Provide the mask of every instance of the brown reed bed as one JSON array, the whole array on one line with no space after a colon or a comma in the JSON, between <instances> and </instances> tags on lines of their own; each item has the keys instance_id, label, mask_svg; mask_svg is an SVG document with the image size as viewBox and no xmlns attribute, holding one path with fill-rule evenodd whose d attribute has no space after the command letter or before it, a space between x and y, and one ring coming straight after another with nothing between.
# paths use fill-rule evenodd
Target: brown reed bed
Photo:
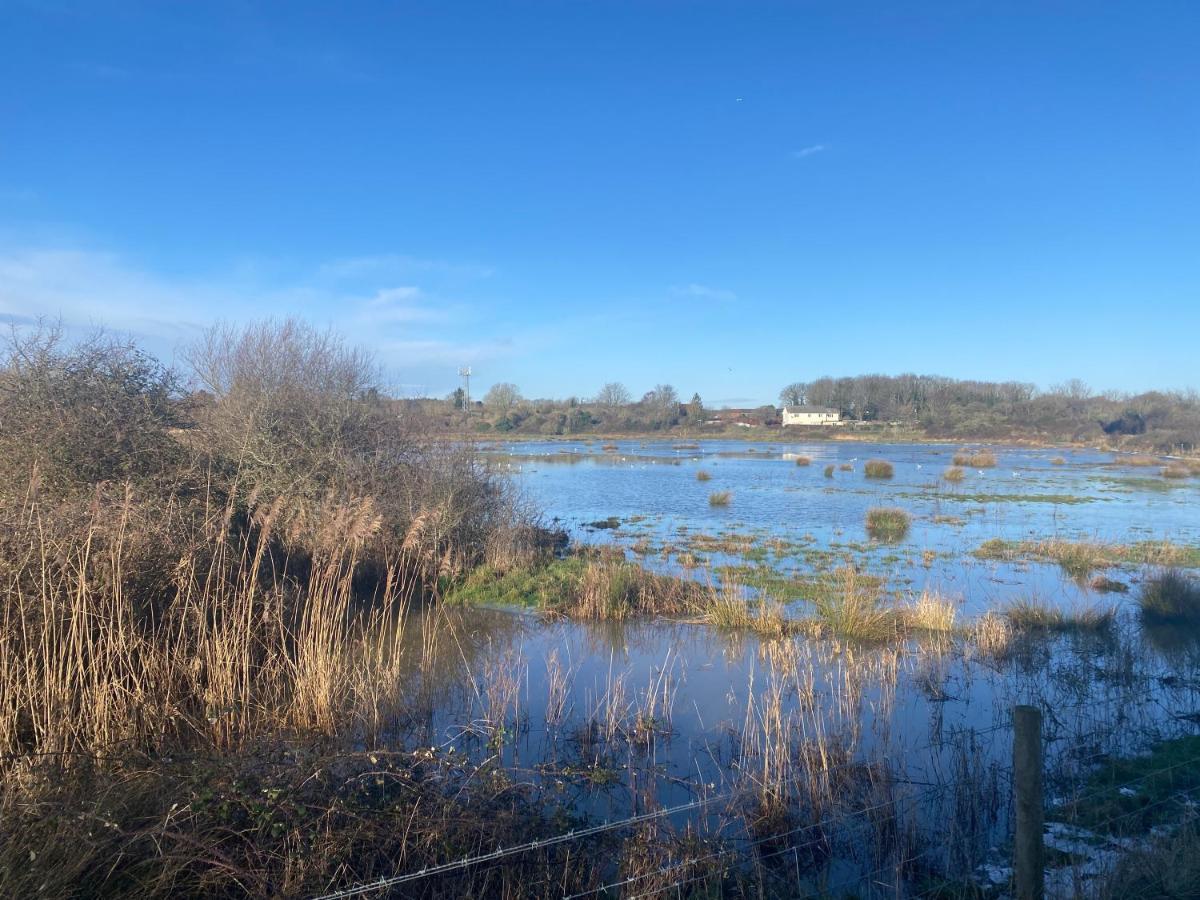
<instances>
[{"instance_id":1,"label":"brown reed bed","mask_svg":"<svg viewBox=\"0 0 1200 900\"><path fill-rule=\"evenodd\" d=\"M964 449L955 453L952 460L955 466L978 468L985 468L997 466L997 458L991 450L968 450Z\"/></svg>"}]
</instances>

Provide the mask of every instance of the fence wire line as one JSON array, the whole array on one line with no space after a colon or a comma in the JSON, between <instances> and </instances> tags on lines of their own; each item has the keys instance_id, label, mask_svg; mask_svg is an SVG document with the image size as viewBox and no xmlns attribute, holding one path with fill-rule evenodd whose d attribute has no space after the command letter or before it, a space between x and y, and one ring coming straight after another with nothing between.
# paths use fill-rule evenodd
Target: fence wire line
<instances>
[{"instance_id":1,"label":"fence wire line","mask_svg":"<svg viewBox=\"0 0 1200 900\"><path fill-rule=\"evenodd\" d=\"M418 871L396 875L317 896L312 900L340 900L386 889L395 885L494 861L531 850L544 848L592 836L680 812L684 812L734 797L735 792L728 791L723 793L627 818L565 833L486 853L424 868ZM1011 727L1011 722L1002 722L980 731L969 727L954 732L946 739L907 751L913 753L938 750L962 737L968 736L975 738ZM850 760L824 770L828 775L851 767L871 764L862 760Z\"/></svg>"},{"instance_id":2,"label":"fence wire line","mask_svg":"<svg viewBox=\"0 0 1200 900\"><path fill-rule=\"evenodd\" d=\"M819 889L816 893L810 892L797 899L805 900L815 897L821 897L831 890L837 890L852 884L859 884L884 872L905 866L917 860L941 851L941 847L931 847L904 859L881 866L853 877ZM733 863L711 872L707 872L632 896L625 900L640 900L659 892L685 886L717 874L723 875L733 867ZM819 841L810 841L805 843L793 845L758 857L759 861L770 859L789 853L794 853L812 846Z\"/></svg>"},{"instance_id":3,"label":"fence wire line","mask_svg":"<svg viewBox=\"0 0 1200 900\"><path fill-rule=\"evenodd\" d=\"M562 900L574 900L614 888L618 888L649 877L668 873L675 869L684 868L729 855L744 855L762 844L782 839L798 833L845 821L907 801L915 803L948 789L948 785L934 787L905 798L895 797L881 803L855 810L844 812L782 832L769 835L703 856L663 867L653 872L648 872L565 896ZM819 843L819 838L808 842L791 846L780 852L789 852ZM771 858L772 853L759 858ZM717 871L726 871L731 865Z\"/></svg>"}]
</instances>

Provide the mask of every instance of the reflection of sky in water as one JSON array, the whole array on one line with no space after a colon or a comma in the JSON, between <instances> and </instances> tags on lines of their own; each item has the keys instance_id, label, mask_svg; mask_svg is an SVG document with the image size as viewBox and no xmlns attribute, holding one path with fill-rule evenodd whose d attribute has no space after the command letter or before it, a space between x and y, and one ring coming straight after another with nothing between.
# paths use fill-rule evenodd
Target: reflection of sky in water
<instances>
[{"instance_id":1,"label":"reflection of sky in water","mask_svg":"<svg viewBox=\"0 0 1200 900\"><path fill-rule=\"evenodd\" d=\"M1126 542L1167 539L1180 543L1200 543L1200 479L1168 484L1155 469L1110 466L1113 455L1092 451L1000 449L996 468L967 470L964 482L952 486L940 477L958 446L780 442L758 445L734 441L703 441L700 449L675 449L670 443L622 440L614 452L602 452L601 443L521 442L495 448L515 455L508 463L527 496L581 541L618 543L628 548L640 539L686 549L686 534L745 534L760 540L777 537L850 556L900 589L935 589L964 601L966 612L977 612L1020 595L1072 603L1091 593L1050 565L977 560L969 554L987 539L1064 539ZM863 525L867 509L882 505L903 507L914 517L909 537L894 546L869 543ZM896 467L891 480L865 479L861 466L869 458L885 458ZM768 561L782 570L812 570L802 553ZM588 530L584 524L614 516L624 520L619 532ZM728 508L711 507L708 495L717 490L734 492ZM825 465L851 463L855 470L824 477ZM537 459L575 453L585 458L576 464ZM674 569L674 563L653 555L646 560L651 567ZM738 563L736 558L701 553L713 564ZM809 467L794 464L797 454L812 458ZM923 550L938 554L927 567L922 560ZM710 482L695 479L700 468L712 474ZM1068 460L1064 466L1050 462L1059 455Z\"/></svg>"},{"instance_id":2,"label":"reflection of sky in water","mask_svg":"<svg viewBox=\"0 0 1200 900\"><path fill-rule=\"evenodd\" d=\"M887 759L893 775L905 783L942 785L961 776L958 766L967 747L974 769L1001 780L1010 762L1011 737L1004 722L1013 703L1033 701L1047 709L1049 771L1079 773L1080 755L1127 754L1143 748L1150 740L1192 730L1184 714L1200 709L1196 655L1167 657L1148 649L1127 619L1111 638L1075 635L1029 642L1003 662L964 659L962 644L871 648L801 638L767 645L751 635L728 634L702 625L646 622L632 624L544 622L533 615L501 610L468 609L449 612L453 638L438 657L434 709L420 740L484 760L497 750L485 737L464 736L469 724L487 721L486 697L495 660L504 660L519 684L518 729L511 728L499 752L501 762L519 778L556 789L575 806L599 818L620 818L644 806L648 797L668 807L710 792L722 795L739 789L739 766L756 762L738 754L750 699L760 711L777 678L793 747L820 736L856 761ZM670 677L670 715L657 712L664 732L646 745L624 741L590 746L578 736L619 680L624 688L620 719L629 726L665 667ZM545 725L549 685L546 662L554 652L570 674L565 721L558 727ZM578 773L597 764L614 772L610 781L596 786ZM410 623L411 640L419 644L419 612ZM923 813L929 823L945 812L934 805ZM1003 831L1006 805L993 825Z\"/></svg>"}]
</instances>

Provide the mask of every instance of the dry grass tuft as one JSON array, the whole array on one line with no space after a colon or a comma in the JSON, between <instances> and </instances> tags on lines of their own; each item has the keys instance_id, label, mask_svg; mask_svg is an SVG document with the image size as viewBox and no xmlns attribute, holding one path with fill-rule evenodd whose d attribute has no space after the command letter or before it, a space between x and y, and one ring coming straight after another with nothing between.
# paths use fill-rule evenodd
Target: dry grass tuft
<instances>
[{"instance_id":1,"label":"dry grass tuft","mask_svg":"<svg viewBox=\"0 0 1200 900\"><path fill-rule=\"evenodd\" d=\"M798 466L809 466L812 461L810 457L804 456L799 456L795 458L795 464Z\"/></svg>"},{"instance_id":2,"label":"dry grass tuft","mask_svg":"<svg viewBox=\"0 0 1200 900\"><path fill-rule=\"evenodd\" d=\"M1193 476L1193 470L1185 465L1176 463L1163 467L1160 473L1162 477L1172 479L1184 479Z\"/></svg>"},{"instance_id":3,"label":"dry grass tuft","mask_svg":"<svg viewBox=\"0 0 1200 900\"><path fill-rule=\"evenodd\" d=\"M902 609L903 620L907 628L928 632L947 633L953 632L957 616L957 606L950 600L936 593L924 591L919 598Z\"/></svg>"},{"instance_id":4,"label":"dry grass tuft","mask_svg":"<svg viewBox=\"0 0 1200 900\"><path fill-rule=\"evenodd\" d=\"M956 466L963 466L977 468L989 468L997 465L997 458L990 450L961 450L954 455L952 463Z\"/></svg>"},{"instance_id":5,"label":"dry grass tuft","mask_svg":"<svg viewBox=\"0 0 1200 900\"><path fill-rule=\"evenodd\" d=\"M824 467L823 474L825 478L832 478L834 475L835 468L833 464L828 464Z\"/></svg>"},{"instance_id":6,"label":"dry grass tuft","mask_svg":"<svg viewBox=\"0 0 1200 900\"><path fill-rule=\"evenodd\" d=\"M726 507L730 505L733 496L731 491L719 491L711 493L709 497L709 505L715 507Z\"/></svg>"},{"instance_id":7,"label":"dry grass tuft","mask_svg":"<svg viewBox=\"0 0 1200 900\"><path fill-rule=\"evenodd\" d=\"M706 470L701 469L696 472L696 480L702 482L706 482L712 479L711 473Z\"/></svg>"},{"instance_id":8,"label":"dry grass tuft","mask_svg":"<svg viewBox=\"0 0 1200 900\"><path fill-rule=\"evenodd\" d=\"M963 481L965 476L965 471L961 466L955 465L946 468L943 473L943 478L947 481L953 483L959 483Z\"/></svg>"},{"instance_id":9,"label":"dry grass tuft","mask_svg":"<svg viewBox=\"0 0 1200 900\"><path fill-rule=\"evenodd\" d=\"M1117 463L1133 467L1153 467L1162 465L1162 460L1158 457L1146 455L1128 455L1130 456L1118 457Z\"/></svg>"},{"instance_id":10,"label":"dry grass tuft","mask_svg":"<svg viewBox=\"0 0 1200 900\"><path fill-rule=\"evenodd\" d=\"M995 658L1003 658L1009 650L1013 636L1013 631L1007 618L989 611L974 621L970 627L970 640L983 655Z\"/></svg>"}]
</instances>

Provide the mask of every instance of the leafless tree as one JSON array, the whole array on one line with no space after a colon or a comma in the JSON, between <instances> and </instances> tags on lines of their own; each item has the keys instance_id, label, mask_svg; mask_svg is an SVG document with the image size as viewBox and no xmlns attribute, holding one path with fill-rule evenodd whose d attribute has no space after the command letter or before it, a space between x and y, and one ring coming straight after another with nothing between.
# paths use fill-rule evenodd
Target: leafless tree
<instances>
[{"instance_id":1,"label":"leafless tree","mask_svg":"<svg viewBox=\"0 0 1200 900\"><path fill-rule=\"evenodd\" d=\"M805 405L807 401L808 389L808 385L803 382L793 382L782 389L779 394L779 399L782 406L798 406Z\"/></svg>"},{"instance_id":2,"label":"leafless tree","mask_svg":"<svg viewBox=\"0 0 1200 900\"><path fill-rule=\"evenodd\" d=\"M483 401L486 407L502 411L507 411L520 402L522 398L518 387L511 383L501 382L492 386L486 394Z\"/></svg>"},{"instance_id":3,"label":"leafless tree","mask_svg":"<svg viewBox=\"0 0 1200 900\"><path fill-rule=\"evenodd\" d=\"M631 402L631 396L625 385L619 382L609 382L602 387L594 399L596 404L606 408L613 409L627 405Z\"/></svg>"}]
</instances>

